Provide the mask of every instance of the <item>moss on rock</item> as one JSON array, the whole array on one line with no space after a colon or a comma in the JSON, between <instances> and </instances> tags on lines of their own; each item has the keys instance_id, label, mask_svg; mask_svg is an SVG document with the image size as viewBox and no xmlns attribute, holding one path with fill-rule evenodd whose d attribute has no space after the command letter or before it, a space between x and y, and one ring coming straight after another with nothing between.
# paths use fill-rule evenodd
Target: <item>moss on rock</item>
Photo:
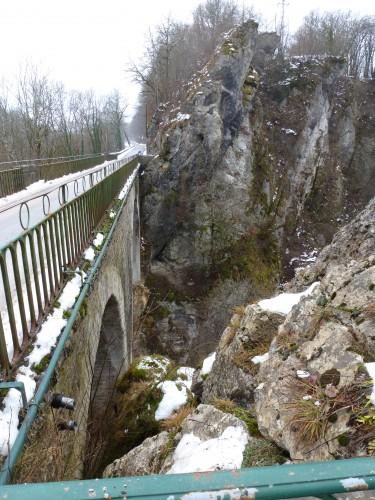
<instances>
[{"instance_id":1,"label":"moss on rock","mask_svg":"<svg viewBox=\"0 0 375 500\"><path fill-rule=\"evenodd\" d=\"M284 452L274 443L265 439L254 439L246 446L243 457L242 467L270 466L272 465L284 463L287 459Z\"/></svg>"}]
</instances>

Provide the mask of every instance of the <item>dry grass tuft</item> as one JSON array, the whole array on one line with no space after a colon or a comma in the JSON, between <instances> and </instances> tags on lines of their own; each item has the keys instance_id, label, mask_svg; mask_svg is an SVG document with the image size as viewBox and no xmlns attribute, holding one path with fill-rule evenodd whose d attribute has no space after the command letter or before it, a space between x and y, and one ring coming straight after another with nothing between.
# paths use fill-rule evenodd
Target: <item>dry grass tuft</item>
<instances>
[{"instance_id":1,"label":"dry grass tuft","mask_svg":"<svg viewBox=\"0 0 375 500\"><path fill-rule=\"evenodd\" d=\"M351 413L349 424L352 428L353 438L356 434L355 446L359 446L363 440L368 442L370 437L375 437L375 413L373 423L368 414L368 402L369 384L365 375L360 375L355 382L339 389L331 384L324 385L321 378L300 379L290 378L289 389L293 396L293 400L285 405L290 414L289 421L293 430L298 433L305 442L311 444L324 440L327 428L332 423L336 422L339 412L343 411ZM374 424L372 433L362 432L365 420L368 424Z\"/></svg>"},{"instance_id":2,"label":"dry grass tuft","mask_svg":"<svg viewBox=\"0 0 375 500\"><path fill-rule=\"evenodd\" d=\"M179 430L181 427L183 422L186 418L189 415L195 410L195 406L192 404L188 404L181 408L180 410L161 422L161 429L169 432L173 430Z\"/></svg>"}]
</instances>

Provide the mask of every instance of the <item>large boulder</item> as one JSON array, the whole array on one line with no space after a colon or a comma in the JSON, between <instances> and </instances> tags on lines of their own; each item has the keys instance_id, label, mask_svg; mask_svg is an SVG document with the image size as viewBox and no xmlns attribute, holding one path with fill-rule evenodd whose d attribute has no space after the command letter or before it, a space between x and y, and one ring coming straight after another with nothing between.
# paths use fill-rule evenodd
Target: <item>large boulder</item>
<instances>
[{"instance_id":1,"label":"large boulder","mask_svg":"<svg viewBox=\"0 0 375 500\"><path fill-rule=\"evenodd\" d=\"M246 446L252 439L244 422L235 416L221 411L210 405L199 405L182 423L177 431L163 432L156 436L145 440L141 445L135 448L122 458L109 465L104 472L104 477L111 477L133 475L139 475L153 472L164 473L196 472L217 470L234 469L241 467Z\"/></svg>"},{"instance_id":2,"label":"large boulder","mask_svg":"<svg viewBox=\"0 0 375 500\"><path fill-rule=\"evenodd\" d=\"M159 472L160 466L159 462L163 452L167 445L169 437L168 432L162 432L155 436L148 438L140 445L134 448L128 453L121 458L117 459L106 467L103 473L103 477L116 477L140 475L147 475Z\"/></svg>"}]
</instances>

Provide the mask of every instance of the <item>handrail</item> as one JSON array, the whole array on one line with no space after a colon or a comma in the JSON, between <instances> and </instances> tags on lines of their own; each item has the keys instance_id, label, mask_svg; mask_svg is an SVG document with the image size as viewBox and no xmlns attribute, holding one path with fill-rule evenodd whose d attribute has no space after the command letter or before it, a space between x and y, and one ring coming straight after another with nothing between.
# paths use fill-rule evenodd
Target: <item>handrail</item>
<instances>
[{"instance_id":1,"label":"handrail","mask_svg":"<svg viewBox=\"0 0 375 500\"><path fill-rule=\"evenodd\" d=\"M180 500L238 499L275 500L282 498L314 497L324 499L335 499L334 494L339 493L346 494L357 491L375 489L375 458L356 458L354 459L251 468L231 471L219 471L185 474L156 475L55 482L48 483L12 485L0 487L0 497L10 500L20 500L25 498L43 500L88 500L94 499L131 500L163 500L167 499Z\"/></svg>"},{"instance_id":2,"label":"handrail","mask_svg":"<svg viewBox=\"0 0 375 500\"><path fill-rule=\"evenodd\" d=\"M69 185L73 184L71 191L76 196L78 196L80 190L78 181L81 181L81 186L82 192L85 192L88 187L92 188L95 184L114 172L124 160L112 160L106 164L91 168L89 172L84 172L80 175L77 175L70 179L56 183L51 187L47 185L44 189L39 190L35 195L26 193L24 197L8 203L0 208L0 214L10 210L16 207L21 207L21 205L26 205L30 202L40 198L43 204L43 211L45 216L49 216L49 210L45 210L45 201L47 198L48 206L50 209L50 202L49 195L56 191L60 190L64 192L64 196L59 197L59 203L61 207L66 201L66 198L69 194ZM127 163L131 161L138 155L132 155L126 159Z\"/></svg>"},{"instance_id":3,"label":"handrail","mask_svg":"<svg viewBox=\"0 0 375 500\"><path fill-rule=\"evenodd\" d=\"M31 159L21 160L16 160L0 162L0 169L3 165L7 165L26 166L32 164L49 163L53 160L57 160L53 162L57 163L61 161L66 161L78 159L82 159L98 157L102 157L106 155L106 153L96 153L94 154L90 154L76 155L56 157L42 158Z\"/></svg>"},{"instance_id":4,"label":"handrail","mask_svg":"<svg viewBox=\"0 0 375 500\"><path fill-rule=\"evenodd\" d=\"M77 265L83 252L89 244L92 233L135 165L133 161L126 159L112 162L113 171L100 180L89 190L84 192L68 203L62 194L62 206L38 224L24 232L0 250L0 295L3 288L6 304L6 310L0 318L0 368L6 372L10 371L13 360L19 356L50 309L67 279L66 270ZM11 349L6 347L6 332L12 341Z\"/></svg>"},{"instance_id":5,"label":"handrail","mask_svg":"<svg viewBox=\"0 0 375 500\"><path fill-rule=\"evenodd\" d=\"M117 155L105 153L101 154L81 157L74 157L71 159L60 159L63 161L39 163L33 160L27 164L15 164L13 168L2 169L0 164L0 197L7 196L24 189L29 185L40 180L52 180L62 176L80 171L86 170L99 164L107 160L114 160Z\"/></svg>"},{"instance_id":6,"label":"handrail","mask_svg":"<svg viewBox=\"0 0 375 500\"><path fill-rule=\"evenodd\" d=\"M22 166L30 164L40 164L41 162L50 163L53 159L53 163L59 163L62 161L66 161L83 159L90 158L112 156L116 156L126 151L133 146L129 146L117 152L95 153L90 153L79 155L75 155L55 157L40 158L19 160L15 160L0 162L0 170L3 165L11 165Z\"/></svg>"},{"instance_id":7,"label":"handrail","mask_svg":"<svg viewBox=\"0 0 375 500\"><path fill-rule=\"evenodd\" d=\"M99 253L84 282L83 286L66 325L61 334L53 354L35 395L30 402L26 416L22 424L16 439L2 468L0 475L0 485L5 484L9 481L10 476L14 466L22 450L27 437L28 432L37 414L39 406L43 399L49 387L50 381L53 375L66 342L73 327L75 321L79 314L80 308L88 292L95 275L103 259L122 211L127 199L124 197L113 221L108 234ZM116 188L118 192L122 187L132 171L129 169L127 173L121 180L121 183L117 178ZM124 165L129 166L130 164Z\"/></svg>"}]
</instances>

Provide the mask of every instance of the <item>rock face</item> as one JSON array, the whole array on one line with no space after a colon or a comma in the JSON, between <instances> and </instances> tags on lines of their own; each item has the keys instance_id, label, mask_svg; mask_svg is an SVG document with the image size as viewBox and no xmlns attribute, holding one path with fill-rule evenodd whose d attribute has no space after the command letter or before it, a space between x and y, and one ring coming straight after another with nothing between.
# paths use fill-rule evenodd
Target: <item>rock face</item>
<instances>
[{"instance_id":1,"label":"rock face","mask_svg":"<svg viewBox=\"0 0 375 500\"><path fill-rule=\"evenodd\" d=\"M197 472L202 471L240 468L246 444L252 440L244 423L234 416L223 412L209 405L199 405L194 412L184 420L178 433L174 432L169 434L165 432L146 440L139 446L131 450L128 454L112 463L105 469L104 477L112 477L158 473ZM220 440L226 443L228 449L226 455L223 451ZM189 455L189 450L195 448L196 455Z\"/></svg>"},{"instance_id":2,"label":"rock face","mask_svg":"<svg viewBox=\"0 0 375 500\"><path fill-rule=\"evenodd\" d=\"M271 342L277 333L278 326L285 320L282 315L267 312L254 305L250 305L236 313L232 318L230 324L225 330L220 340L214 365L203 385L202 402L209 402L215 398L235 401L237 403L246 406L254 400L254 391L257 385L257 373L260 365L251 361L256 355L262 355L268 351Z\"/></svg>"},{"instance_id":3,"label":"rock face","mask_svg":"<svg viewBox=\"0 0 375 500\"><path fill-rule=\"evenodd\" d=\"M192 353L188 362L197 361L211 351L224 327L229 322L231 308L269 295L274 292L281 274L289 276L290 260L297 264L313 250L319 249L329 242L337 228L365 205L375 193L374 136L375 124L374 83L351 81L344 77L345 61L336 58L279 60L272 57L278 41L273 34L258 35L256 23L248 22L229 33L210 62L189 84L187 100L172 111L167 106L155 116L150 147L158 154L146 167L142 180L142 208L144 235L147 245L145 257L148 286L156 303L169 311L164 318L154 318L144 328L145 349L163 351L175 359L185 359L187 350Z\"/></svg>"},{"instance_id":4,"label":"rock face","mask_svg":"<svg viewBox=\"0 0 375 500\"><path fill-rule=\"evenodd\" d=\"M375 198L353 221L338 232L331 244L323 250L314 264L299 272L293 282L288 285L289 292L299 290L314 282L320 281L310 295L301 299L285 317L263 310L257 304L245 307L241 318L234 314L231 324L224 332L218 347L215 361L211 372L203 384L203 400L218 397L233 399L246 407L254 407L259 429L264 436L289 452L291 460L321 460L367 454L375 435L369 422L375 409L368 402L371 386L365 363L375 361ZM254 369L253 356L267 351L268 355ZM240 357L243 366L238 367L238 354L246 345L246 354ZM226 381L223 373L230 374Z\"/></svg>"},{"instance_id":5,"label":"rock face","mask_svg":"<svg viewBox=\"0 0 375 500\"><path fill-rule=\"evenodd\" d=\"M236 310L220 341L207 377L196 374L192 388L201 386L201 401L223 408L224 412L208 404L201 404L168 434L162 433L149 439L107 468L107 476L157 472L172 473L212 470L234 466L279 463L285 460L280 448L293 460L321 460L371 454L375 444L374 416L375 410L367 364L375 360L375 198L360 214L338 232L330 245L324 248L314 264L300 271L287 287L288 293L269 301L265 300ZM204 454L214 446L220 446L220 439L234 439L240 454L223 451L217 459L215 453ZM313 283L305 294L295 294ZM206 362L201 374L208 372Z\"/></svg>"},{"instance_id":6,"label":"rock face","mask_svg":"<svg viewBox=\"0 0 375 500\"><path fill-rule=\"evenodd\" d=\"M193 351L195 361L198 353L202 355L217 341L218 333L230 317L230 308L263 294L269 293L276 285L279 271L277 248L267 232L258 231L255 225L257 214L251 214L251 186L253 178L252 163L254 154L249 146L258 123L250 115L255 114L254 99L259 81L259 74L251 65L257 42L257 24L250 22L232 31L212 59L192 84L188 100L175 118L164 118L155 134L154 148L160 154L148 164L143 177L143 226L149 253L148 286L159 294L159 299L170 301L168 321L159 325L156 319L145 336L153 349L157 337L159 350L179 359L181 348L175 346L175 339L184 346L185 351ZM174 314L178 307L179 313L177 322Z\"/></svg>"},{"instance_id":7,"label":"rock face","mask_svg":"<svg viewBox=\"0 0 375 500\"><path fill-rule=\"evenodd\" d=\"M160 434L146 439L142 444L133 449L123 457L116 460L105 468L103 475L103 477L115 477L141 475L146 475L156 473L158 473L160 468L159 459L168 443L168 432L161 432Z\"/></svg>"},{"instance_id":8,"label":"rock face","mask_svg":"<svg viewBox=\"0 0 375 500\"><path fill-rule=\"evenodd\" d=\"M261 383L256 391L256 411L260 430L281 446L288 449L293 459L326 459L335 456L347 456L354 453L366 452L368 441L360 439L360 429L356 428L355 419L364 409L366 401L363 377L368 378L362 362L374 361L375 357L374 315L373 310L375 303L375 200L372 200L365 210L335 236L332 243L322 251L315 264L299 273L292 286L320 279L320 285L311 298L306 299L295 307L280 328L277 336L271 345L269 360L262 364L258 378ZM341 446L339 437L345 434L354 445L348 448ZM308 414L313 422L313 429L307 430ZM354 393L357 399L355 410L352 399Z\"/></svg>"}]
</instances>

